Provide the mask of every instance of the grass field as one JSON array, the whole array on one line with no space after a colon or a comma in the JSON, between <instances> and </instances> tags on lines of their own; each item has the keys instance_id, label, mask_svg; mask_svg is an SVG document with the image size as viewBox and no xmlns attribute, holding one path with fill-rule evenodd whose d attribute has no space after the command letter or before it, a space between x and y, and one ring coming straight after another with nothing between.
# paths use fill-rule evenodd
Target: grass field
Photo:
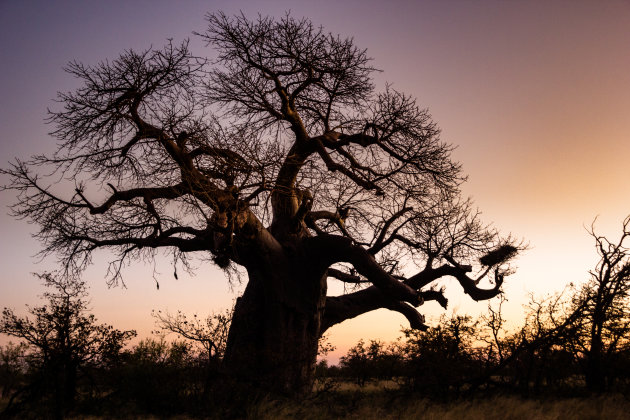
<instances>
[{"instance_id":1,"label":"grass field","mask_svg":"<svg viewBox=\"0 0 630 420\"><path fill-rule=\"evenodd\" d=\"M235 408L221 407L216 410L210 410L201 416L180 415L164 416L150 415L109 407L107 416L79 415L69 418L89 420L115 419L165 419L184 420L196 418L219 419L229 418L240 419L301 419L310 420L349 419L402 420L406 419L423 420L530 420L538 419L547 420L594 420L598 419L619 420L630 418L630 399L620 395L562 398L524 398L513 396L496 396L485 398L479 397L440 402L412 394L407 396L391 388L380 386L367 386L361 389L351 384L345 384L335 389L317 393L313 396L301 401L264 398L249 402ZM0 400L0 412L7 402Z\"/></svg>"},{"instance_id":2,"label":"grass field","mask_svg":"<svg viewBox=\"0 0 630 420\"><path fill-rule=\"evenodd\" d=\"M440 403L418 398L392 398L381 394L368 392L364 395L355 396L335 403L318 402L294 403L271 401L262 402L253 407L247 418L254 419L372 419L384 420L388 419L451 420L502 420L506 419L521 420L541 419L550 420L565 420L626 419L630 418L630 400L620 396L537 400L506 396L483 399L461 400L448 403Z\"/></svg>"}]
</instances>

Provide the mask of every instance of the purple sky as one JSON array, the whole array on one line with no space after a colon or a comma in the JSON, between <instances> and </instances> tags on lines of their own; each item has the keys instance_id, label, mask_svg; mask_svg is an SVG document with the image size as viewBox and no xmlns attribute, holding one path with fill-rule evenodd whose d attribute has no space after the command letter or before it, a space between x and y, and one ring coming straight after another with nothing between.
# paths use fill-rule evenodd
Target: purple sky
<instances>
[{"instance_id":1,"label":"purple sky","mask_svg":"<svg viewBox=\"0 0 630 420\"><path fill-rule=\"evenodd\" d=\"M527 240L532 247L518 262L518 271L505 286L511 318L517 324L529 291L540 294L561 290L567 283L584 281L597 258L584 228L599 214L598 231L616 237L622 220L630 211L630 186L627 173L630 145L630 2L626 1L290 1L54 1L0 0L0 166L12 159L55 149L43 120L57 92L76 88L76 82L61 69L71 59L91 64L115 56L127 48L159 47L169 38L179 41L189 36L198 54L212 54L190 33L205 30L204 13L213 11L280 16L289 9L295 17L307 17L331 32L351 37L373 57L375 66L385 71L377 76L377 85L392 82L395 88L416 96L421 106L427 106L442 130L442 138L458 147L455 154L470 178L463 191L474 198L486 221ZM201 267L196 277L174 280L169 260L158 263L160 290L155 289L154 268L139 263L127 269L127 289L107 289L104 282L106 253L84 274L92 289L92 307L99 318L120 328L136 328L145 336L152 329L151 308L206 313L227 307L240 288L231 289L216 269ZM0 218L3 240L0 246L0 305L21 309L25 303L36 303L42 288L30 272L54 269L54 261L37 262L33 257L40 245L30 238L31 226L10 218L3 209ZM331 341L343 351L360 337L392 340L406 322L397 314L379 311L331 329ZM470 304L452 283L447 293L457 311L478 314L486 304ZM1 192L2 205L14 202L12 192ZM426 314L439 315L441 311L427 304Z\"/></svg>"}]
</instances>

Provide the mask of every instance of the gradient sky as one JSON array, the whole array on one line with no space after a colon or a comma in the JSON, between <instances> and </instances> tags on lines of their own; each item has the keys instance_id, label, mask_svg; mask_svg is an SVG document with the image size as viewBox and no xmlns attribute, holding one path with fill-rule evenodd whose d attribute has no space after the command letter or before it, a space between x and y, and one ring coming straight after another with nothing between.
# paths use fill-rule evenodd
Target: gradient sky
<instances>
[{"instance_id":1,"label":"gradient sky","mask_svg":"<svg viewBox=\"0 0 630 420\"><path fill-rule=\"evenodd\" d=\"M328 31L353 38L358 46L366 48L381 72L376 84L393 83L394 88L416 96L420 105L428 108L442 130L442 138L458 147L454 154L470 177L463 194L472 196L486 221L529 242L530 248L517 262L518 272L506 280L507 313L514 326L520 323L529 292L539 296L561 290L570 282L583 282L598 259L585 228L598 216L596 231L616 239L624 216L630 214L630 187L628 172L630 143L630 1L620 1L300 1L58 1L0 0L0 166L15 158L54 150L55 143L45 134L51 129L42 122L57 92L77 88L77 83L61 69L71 59L90 64L115 57L126 48L160 47L168 37L178 41L191 36L191 44L198 54L209 54L191 32L205 30L204 13L213 11L280 16L289 9L294 17L307 17ZM159 261L156 267L138 263L126 270L127 289L108 289L104 281L107 253L102 251L83 277L91 287L92 307L99 320L123 329L136 328L143 337L151 333L151 309L181 310L202 315L228 307L243 286L230 287L218 270L201 266L194 277L182 275L175 281L169 260ZM36 304L43 288L30 273L54 269L54 260L38 261L33 257L40 245L29 236L34 229L23 221L14 221L3 209L0 215L0 304L22 311L25 303ZM330 341L338 347L334 359L360 338L390 340L400 335L400 325L407 325L401 315L382 310L336 326L330 332ZM486 309L486 303L473 304L464 297L453 280L444 281L453 312L478 314ZM421 309L431 317L443 312L432 302ZM14 201L12 192L0 192L2 207ZM158 292L153 276L161 283Z\"/></svg>"}]
</instances>

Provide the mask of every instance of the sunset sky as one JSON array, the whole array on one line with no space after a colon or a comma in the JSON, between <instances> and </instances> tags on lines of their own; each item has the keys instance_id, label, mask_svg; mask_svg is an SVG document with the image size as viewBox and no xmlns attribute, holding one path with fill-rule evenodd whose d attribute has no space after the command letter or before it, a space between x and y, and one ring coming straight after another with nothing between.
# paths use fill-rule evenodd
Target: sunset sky
<instances>
[{"instance_id":1,"label":"sunset sky","mask_svg":"<svg viewBox=\"0 0 630 420\"><path fill-rule=\"evenodd\" d=\"M71 90L79 85L61 69L70 59L89 64L113 58L126 49L160 48L170 37L178 42L188 37L196 54L211 54L191 32L205 30L204 14L217 11L233 14L282 16L289 9L294 17L307 17L330 32L353 38L359 47L366 48L376 67L382 70L375 81L381 88L389 81L396 89L415 96L442 129L442 138L457 147L454 154L469 178L462 191L473 198L488 223L529 243L530 248L516 261L517 273L507 278L504 289L509 302L507 314L514 326L520 323L528 294L542 295L562 290L569 282L583 282L598 259L586 229L598 215L596 231L617 239L623 218L630 213L630 1L330 1L167 1L163 0L105 1L0 0L0 167L13 159L55 150L55 143L46 133L52 129L44 123L47 108L54 108L56 92ZM153 326L151 309L178 310L202 315L229 307L243 286L228 284L222 273L208 266L199 267L196 276L173 278L171 260L159 261L156 268L139 262L125 270L126 288L107 289L104 278L108 253L101 251L83 278L90 284L93 311L101 321L122 329L136 328L141 336L148 336ZM30 273L56 269L53 261L32 258L41 247L30 235L34 228L7 215L6 205L15 201L13 192L1 192L0 233L0 305L23 311L25 304L37 304L43 287ZM407 322L401 315L382 310L333 327L328 335L337 348L333 361L361 338L393 341ZM478 315L488 304L468 302L453 280L446 280L447 294L452 304L448 311ZM444 311L432 302L420 310L429 316L437 316ZM161 285L157 291L153 275Z\"/></svg>"}]
</instances>

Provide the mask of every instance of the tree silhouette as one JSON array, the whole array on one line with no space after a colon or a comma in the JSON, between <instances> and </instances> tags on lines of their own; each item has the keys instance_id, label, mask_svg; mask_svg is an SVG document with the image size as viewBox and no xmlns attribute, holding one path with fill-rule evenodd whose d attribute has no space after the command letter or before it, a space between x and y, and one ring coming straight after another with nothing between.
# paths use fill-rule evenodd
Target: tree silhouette
<instances>
[{"instance_id":1,"label":"tree silhouette","mask_svg":"<svg viewBox=\"0 0 630 420\"><path fill-rule=\"evenodd\" d=\"M203 355L209 362L220 360L224 354L227 341L227 337L232 315L231 310L227 310L221 313L215 313L204 318L200 318L195 313L191 318L179 310L174 314L167 312L157 311L153 311L152 315L155 319L155 323L158 329L153 333L162 334L168 334L173 333L184 339L197 344L203 348Z\"/></svg>"},{"instance_id":2,"label":"tree silhouette","mask_svg":"<svg viewBox=\"0 0 630 420\"><path fill-rule=\"evenodd\" d=\"M57 253L69 274L82 271L97 248L108 248L117 254L109 270L113 284L121 280L121 268L131 260L153 258L160 247L172 250L177 261L187 264L190 252L210 255L217 265L227 270L243 267L248 279L244 293L236 302L224 361L233 374L277 390L301 393L311 388L319 337L331 326L375 309L386 308L404 314L412 328L425 329L424 318L415 308L430 299L447 306L443 292L429 285L444 276L454 277L473 300L485 300L498 294L507 270L506 263L520 247L481 222L470 201L460 198L459 187L465 178L427 111L419 108L413 98L388 86L377 91L371 78L375 71L366 52L349 40L326 33L306 19L228 16L219 13L207 15L208 30L200 35L217 54L212 64L191 54L187 42L139 52L128 50L115 59L90 66L72 61L66 69L83 83L76 91L58 94L63 108L49 114L59 146L54 156L36 156L28 162L16 161L8 171L20 196L13 213L41 226L37 235L44 245L43 254ZM75 187L72 195L37 174L39 166L73 182ZM356 285L355 292L339 296L326 296L329 278ZM487 277L488 287L477 287Z\"/></svg>"},{"instance_id":3,"label":"tree silhouette","mask_svg":"<svg viewBox=\"0 0 630 420\"><path fill-rule=\"evenodd\" d=\"M0 346L0 387L2 390L0 393L0 398L9 398L13 391L17 390L23 379L26 369L25 354L27 347L25 343L14 344L10 342L5 346Z\"/></svg>"},{"instance_id":4,"label":"tree silhouette","mask_svg":"<svg viewBox=\"0 0 630 420\"><path fill-rule=\"evenodd\" d=\"M107 324L97 324L95 316L87 313L87 291L84 283L73 278L61 277L48 273L38 275L52 291L47 291L42 297L46 302L44 306L29 307L29 316L24 317L17 315L10 309L4 307L0 321L0 332L23 340L28 349L29 368L35 371L27 398L46 398L52 396L54 415L59 416L73 407L77 390L77 378L91 366L107 365L116 358L126 341L135 336L135 331L120 331Z\"/></svg>"},{"instance_id":5,"label":"tree silhouette","mask_svg":"<svg viewBox=\"0 0 630 420\"><path fill-rule=\"evenodd\" d=\"M452 314L449 318L442 315L438 326L425 333L414 330L404 330L405 338L405 343L402 350L407 362L406 371L410 387L419 390L423 390L428 393L444 394L448 392L451 387L457 392L465 384L479 374L479 362L473 342L477 339L478 325L470 316L465 316Z\"/></svg>"},{"instance_id":6,"label":"tree silhouette","mask_svg":"<svg viewBox=\"0 0 630 420\"><path fill-rule=\"evenodd\" d=\"M589 231L595 242L595 247L600 258L594 269L589 272L591 278L576 291L573 301L574 311L581 315L573 325L573 334L569 343L575 352L585 374L586 384L590 391L601 392L607 389L615 375L614 359L621 351L628 349L628 334L630 330L630 250L627 243L630 238L630 216L623 221L622 232L617 241L612 241L596 233L593 224Z\"/></svg>"}]
</instances>

